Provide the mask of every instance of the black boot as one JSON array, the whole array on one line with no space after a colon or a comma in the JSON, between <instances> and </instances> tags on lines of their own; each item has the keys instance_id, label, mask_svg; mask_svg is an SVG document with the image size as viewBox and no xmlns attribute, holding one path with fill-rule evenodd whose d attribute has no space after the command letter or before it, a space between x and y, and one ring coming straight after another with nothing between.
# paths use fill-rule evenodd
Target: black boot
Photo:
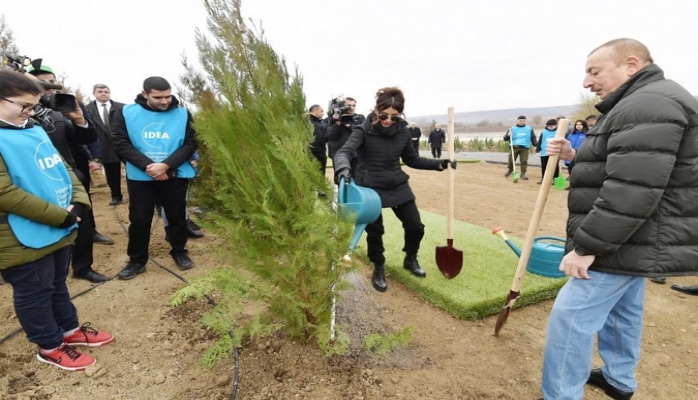
<instances>
[{"instance_id":1,"label":"black boot","mask_svg":"<svg viewBox=\"0 0 698 400\"><path fill-rule=\"evenodd\" d=\"M372 279L372 284L375 289L380 292L385 292L387 289L387 283L385 277L384 264L375 265Z\"/></svg>"},{"instance_id":2,"label":"black boot","mask_svg":"<svg viewBox=\"0 0 698 400\"><path fill-rule=\"evenodd\" d=\"M426 273L420 266L417 259L417 254L406 254L403 265L405 269L410 270L412 274L418 277L425 277Z\"/></svg>"}]
</instances>

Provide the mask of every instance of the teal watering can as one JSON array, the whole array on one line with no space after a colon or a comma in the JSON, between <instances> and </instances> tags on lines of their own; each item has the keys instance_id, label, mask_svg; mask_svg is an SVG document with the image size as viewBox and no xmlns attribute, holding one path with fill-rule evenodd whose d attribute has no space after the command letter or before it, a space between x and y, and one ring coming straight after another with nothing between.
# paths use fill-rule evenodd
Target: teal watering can
<instances>
[{"instance_id":1,"label":"teal watering can","mask_svg":"<svg viewBox=\"0 0 698 400\"><path fill-rule=\"evenodd\" d=\"M381 214L382 204L379 195L372 189L356 185L352 178L346 185L344 179L340 179L338 190L338 205L339 215L344 218L351 219L355 219L355 227L353 235L350 242L349 249L354 250L367 225L376 221Z\"/></svg>"},{"instance_id":2,"label":"teal watering can","mask_svg":"<svg viewBox=\"0 0 698 400\"><path fill-rule=\"evenodd\" d=\"M540 236L535 238L532 246L530 257L526 266L528 272L546 277L555 278L561 278L566 274L558 269L565 252L565 239L553 236ZM502 228L494 228L492 233L502 237L507 245L514 251L517 256L521 257L521 250L507 237Z\"/></svg>"}]
</instances>

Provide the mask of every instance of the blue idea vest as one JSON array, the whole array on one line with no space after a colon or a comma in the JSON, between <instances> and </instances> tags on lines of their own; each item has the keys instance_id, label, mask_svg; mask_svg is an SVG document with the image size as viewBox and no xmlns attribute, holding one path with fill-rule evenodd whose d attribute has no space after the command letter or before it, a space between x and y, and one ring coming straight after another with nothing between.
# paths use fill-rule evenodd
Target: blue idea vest
<instances>
[{"instance_id":1,"label":"blue idea vest","mask_svg":"<svg viewBox=\"0 0 698 400\"><path fill-rule=\"evenodd\" d=\"M161 162L183 145L184 141L188 115L186 109L179 107L159 112L149 110L137 104L131 104L123 107L123 113L129 138L136 149L152 160L157 163ZM155 181L147 173L131 163L126 161L127 179L141 181ZM177 178L193 178L196 173L188 160L177 167Z\"/></svg>"},{"instance_id":2,"label":"blue idea vest","mask_svg":"<svg viewBox=\"0 0 698 400\"><path fill-rule=\"evenodd\" d=\"M556 133L556 131L551 131L547 129L544 129L541 134L541 144L540 146L541 150L540 155L543 156L548 156L546 147L548 140L549 140L555 137Z\"/></svg>"},{"instance_id":3,"label":"blue idea vest","mask_svg":"<svg viewBox=\"0 0 698 400\"><path fill-rule=\"evenodd\" d=\"M44 130L37 125L30 128L21 130L0 128L0 154L4 160L12 183L25 191L50 203L65 209L70 205L72 197L72 183L66 166ZM8 217L8 222L12 231L22 245L31 248L42 248L57 242L67 235L78 226L75 224L68 228L60 228L42 224L21 216L10 213Z\"/></svg>"},{"instance_id":4,"label":"blue idea vest","mask_svg":"<svg viewBox=\"0 0 698 400\"><path fill-rule=\"evenodd\" d=\"M518 126L513 126L510 128L511 134L511 140L513 145L529 148L531 144L531 135L532 129L527 125L522 127Z\"/></svg>"}]
</instances>

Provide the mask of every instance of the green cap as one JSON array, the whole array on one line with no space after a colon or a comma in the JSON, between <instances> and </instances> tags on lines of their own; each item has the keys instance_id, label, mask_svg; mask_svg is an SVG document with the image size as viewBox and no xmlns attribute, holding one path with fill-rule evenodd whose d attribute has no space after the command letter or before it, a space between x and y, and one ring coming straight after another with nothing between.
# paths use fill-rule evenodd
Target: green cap
<instances>
[{"instance_id":1,"label":"green cap","mask_svg":"<svg viewBox=\"0 0 698 400\"><path fill-rule=\"evenodd\" d=\"M42 63L42 59L36 59L32 61L31 65L28 69L27 72L30 74L34 75L38 75L44 73L49 73L54 75L55 77L55 74L52 69L48 66Z\"/></svg>"}]
</instances>

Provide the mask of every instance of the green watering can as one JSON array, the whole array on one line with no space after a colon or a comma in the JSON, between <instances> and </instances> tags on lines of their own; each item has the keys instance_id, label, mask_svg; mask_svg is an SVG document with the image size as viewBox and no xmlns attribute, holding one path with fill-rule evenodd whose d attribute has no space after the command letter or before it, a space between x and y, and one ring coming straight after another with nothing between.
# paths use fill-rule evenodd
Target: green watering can
<instances>
[{"instance_id":1,"label":"green watering can","mask_svg":"<svg viewBox=\"0 0 698 400\"><path fill-rule=\"evenodd\" d=\"M379 195L372 189L362 186L356 185L352 178L347 185L342 177L339 182L338 193L338 208L340 216L347 219L355 219L355 228L350 242L349 249L354 250L367 225L376 221L381 214L382 204Z\"/></svg>"}]
</instances>

